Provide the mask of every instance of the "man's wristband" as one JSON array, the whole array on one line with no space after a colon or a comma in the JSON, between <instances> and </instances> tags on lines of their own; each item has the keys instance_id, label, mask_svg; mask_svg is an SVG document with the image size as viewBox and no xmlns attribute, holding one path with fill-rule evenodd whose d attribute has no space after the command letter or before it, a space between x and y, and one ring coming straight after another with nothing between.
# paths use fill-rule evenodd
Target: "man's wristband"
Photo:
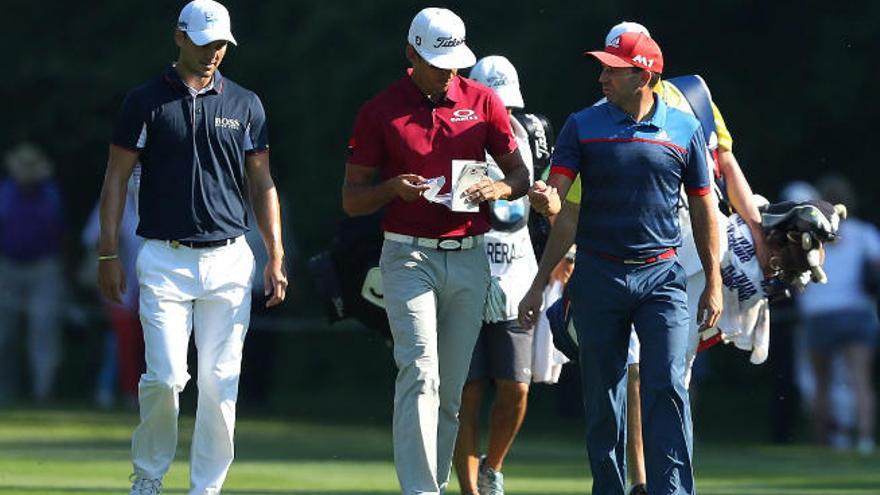
<instances>
[{"instance_id":1,"label":"man's wristband","mask_svg":"<svg viewBox=\"0 0 880 495\"><path fill-rule=\"evenodd\" d=\"M99 255L98 257L98 261L104 261L115 260L119 258L118 254L111 254L107 255Z\"/></svg>"}]
</instances>

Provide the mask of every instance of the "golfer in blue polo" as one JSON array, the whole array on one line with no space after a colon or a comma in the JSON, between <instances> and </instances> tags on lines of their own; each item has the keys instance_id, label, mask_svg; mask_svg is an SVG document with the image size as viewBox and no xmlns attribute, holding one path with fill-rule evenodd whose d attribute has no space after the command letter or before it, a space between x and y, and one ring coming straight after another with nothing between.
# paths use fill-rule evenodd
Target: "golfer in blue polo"
<instances>
[{"instance_id":1,"label":"golfer in blue polo","mask_svg":"<svg viewBox=\"0 0 880 495\"><path fill-rule=\"evenodd\" d=\"M593 478L593 495L624 495L626 478L626 362L630 330L634 324L641 343L641 402L648 488L656 494L694 494L690 404L685 384L688 317L685 274L675 252L682 242L678 214L683 184L698 252L706 275L706 286L700 298L698 314L703 328L714 326L722 310L718 228L703 135L698 119L669 107L651 91L663 70L663 56L656 42L642 33L623 33L602 51L587 52L603 65L599 81L607 101L571 114L558 138L547 184L538 180L529 193L532 206L543 213L556 214L572 182L579 174L584 188L576 236L578 261L570 285L574 315L579 340L588 452Z\"/></svg>"}]
</instances>

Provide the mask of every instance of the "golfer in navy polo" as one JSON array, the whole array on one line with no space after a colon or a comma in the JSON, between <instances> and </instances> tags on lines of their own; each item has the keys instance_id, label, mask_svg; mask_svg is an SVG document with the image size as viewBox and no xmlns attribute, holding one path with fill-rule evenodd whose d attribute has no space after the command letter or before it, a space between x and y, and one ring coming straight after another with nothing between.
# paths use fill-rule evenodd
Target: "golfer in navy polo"
<instances>
[{"instance_id":1,"label":"golfer in navy polo","mask_svg":"<svg viewBox=\"0 0 880 495\"><path fill-rule=\"evenodd\" d=\"M626 360L631 327L634 323L641 345L641 399L647 479L650 494L694 494L690 405L685 381L688 320L685 273L675 254L682 241L677 211L682 183L686 191L697 248L707 281L698 305L703 327L714 326L722 309L718 230L702 131L698 119L669 107L651 91L664 67L661 50L653 40L641 33L624 33L602 51L587 53L600 61L603 67L599 82L608 101L572 114L558 137L548 184L537 182L528 195L537 210L555 215L574 178L580 173L584 191L577 230L577 264L571 281L572 305L580 347L588 451L593 477L593 494L624 495L626 478Z\"/></svg>"},{"instance_id":2,"label":"golfer in navy polo","mask_svg":"<svg viewBox=\"0 0 880 495\"><path fill-rule=\"evenodd\" d=\"M527 191L529 174L519 153L504 104L490 88L458 76L456 70L474 65L476 58L465 43L465 26L461 19L448 9L428 8L417 13L410 27L406 55L413 69L364 105L356 118L343 189L343 207L349 215L365 215L384 207L384 241L380 262L383 279L384 301L394 342L394 358L399 369L396 382L393 430L395 464L403 495L440 494L448 484L462 390L482 321L491 270L482 247L484 234L490 227L486 204L476 212L457 212L423 198L422 192L430 188L425 179L443 177L446 181L442 194L450 190L452 159L484 161L486 152L492 154L506 178L494 182L487 177L464 191L472 204L501 198L516 199Z\"/></svg>"},{"instance_id":3,"label":"golfer in navy polo","mask_svg":"<svg viewBox=\"0 0 880 495\"><path fill-rule=\"evenodd\" d=\"M136 163L142 163L137 233L146 239L136 261L140 292L139 309L145 340L146 371L139 380L140 423L133 435L132 450L134 473L131 495L161 494L162 480L174 459L177 441L178 396L188 381L187 352L190 336L194 332L198 356L198 404L191 450L190 495L219 494L232 460L236 403L243 345L250 314L250 288L255 259L242 235L251 228L245 203L249 197L269 256L263 276L270 307L284 301L286 286L278 199L269 166L266 119L259 97L221 75L218 69L229 43L235 44L226 7L212 0L193 0L182 9L174 38L180 50L176 64L127 94L114 129L102 194L99 269L99 285L104 296L118 302L127 285L118 258L118 231L129 177Z\"/></svg>"}]
</instances>

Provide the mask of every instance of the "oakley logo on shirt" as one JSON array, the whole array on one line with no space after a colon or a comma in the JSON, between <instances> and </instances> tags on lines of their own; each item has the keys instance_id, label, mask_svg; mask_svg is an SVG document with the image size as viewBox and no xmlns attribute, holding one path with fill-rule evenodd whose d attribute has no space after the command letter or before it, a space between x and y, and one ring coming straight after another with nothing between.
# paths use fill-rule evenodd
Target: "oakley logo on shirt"
<instances>
[{"instance_id":1,"label":"oakley logo on shirt","mask_svg":"<svg viewBox=\"0 0 880 495\"><path fill-rule=\"evenodd\" d=\"M479 120L479 116L477 116L475 111L471 109L461 109L453 111L453 117L450 118L450 122L474 121Z\"/></svg>"}]
</instances>

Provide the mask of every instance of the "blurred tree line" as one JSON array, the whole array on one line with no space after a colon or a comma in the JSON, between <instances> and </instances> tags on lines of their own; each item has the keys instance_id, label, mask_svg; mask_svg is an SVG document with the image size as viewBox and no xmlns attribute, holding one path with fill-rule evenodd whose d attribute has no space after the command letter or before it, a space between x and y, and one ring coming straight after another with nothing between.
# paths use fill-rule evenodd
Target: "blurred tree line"
<instances>
[{"instance_id":1,"label":"blurred tree line","mask_svg":"<svg viewBox=\"0 0 880 495\"><path fill-rule=\"evenodd\" d=\"M770 2L758 0L711 0L699 2L647 2L628 0L609 2L510 0L503 2L414 2L410 0L334 1L226 0L240 46L231 48L220 71L261 95L268 114L274 174L290 208L290 225L306 257L326 245L341 214L340 193L346 144L356 111L365 100L404 73L407 64L403 52L409 21L420 8L430 5L450 7L467 21L468 43L477 55L505 54L518 68L528 110L548 115L558 129L568 114L599 99L597 63L580 56L584 50L601 48L607 28L624 19L646 24L665 52L667 75L699 73L707 80L735 138L734 149L756 192L773 198L785 182L794 179L811 180L834 170L856 179L864 217L878 222L877 174L869 151L871 126L878 108L871 91L878 72L870 57L879 51L880 1L848 0L841 2ZM71 257L78 251L77 233L99 194L113 119L127 90L162 71L178 55L171 36L183 1L120 2L111 0L27 2L15 0L3 2L0 28L8 54L1 92L12 111L0 124L0 149L6 150L22 139L43 145L55 162L68 205Z\"/></svg>"}]
</instances>

